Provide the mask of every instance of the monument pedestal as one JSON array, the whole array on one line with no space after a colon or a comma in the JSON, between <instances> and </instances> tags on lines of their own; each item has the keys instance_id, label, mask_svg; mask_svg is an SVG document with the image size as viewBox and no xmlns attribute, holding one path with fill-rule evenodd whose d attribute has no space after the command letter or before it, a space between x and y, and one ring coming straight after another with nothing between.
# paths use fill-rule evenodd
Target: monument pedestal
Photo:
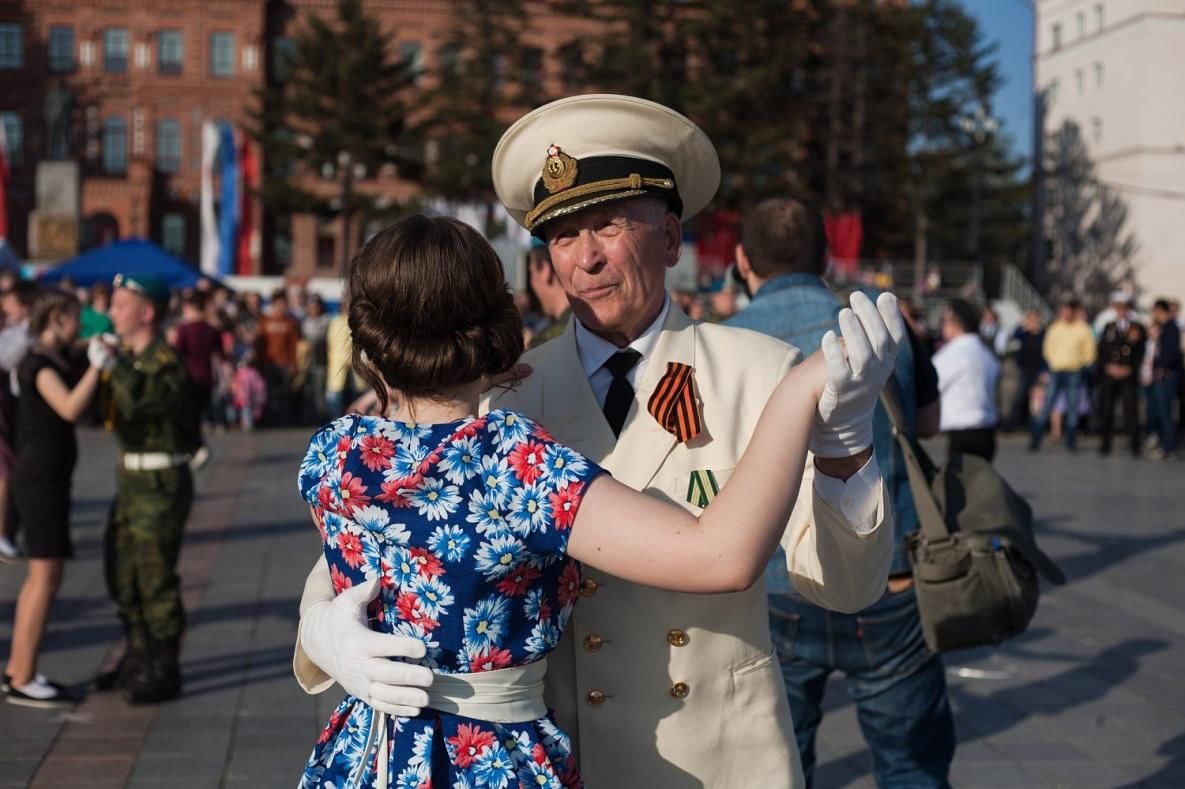
<instances>
[{"instance_id":1,"label":"monument pedestal","mask_svg":"<svg viewBox=\"0 0 1185 789\"><path fill-rule=\"evenodd\" d=\"M30 213L28 233L30 258L42 260L59 260L77 255L79 244L80 191L80 173L78 163L73 161L42 161L37 164L35 176L36 209Z\"/></svg>"}]
</instances>

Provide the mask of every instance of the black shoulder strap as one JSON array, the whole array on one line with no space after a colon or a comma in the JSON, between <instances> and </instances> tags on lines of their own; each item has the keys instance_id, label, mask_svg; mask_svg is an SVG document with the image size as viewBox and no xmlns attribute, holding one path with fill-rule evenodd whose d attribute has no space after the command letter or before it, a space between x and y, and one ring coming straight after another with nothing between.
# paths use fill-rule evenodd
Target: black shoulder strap
<instances>
[{"instance_id":1,"label":"black shoulder strap","mask_svg":"<svg viewBox=\"0 0 1185 789\"><path fill-rule=\"evenodd\" d=\"M881 391L880 400L890 418L892 425L892 432L904 457L922 535L929 540L941 540L949 535L944 519L938 508L931 490L929 477L924 469L920 458L924 458L927 466L933 470L933 463L920 447L915 447L905 430L906 421L900 404L893 389L891 380Z\"/></svg>"}]
</instances>

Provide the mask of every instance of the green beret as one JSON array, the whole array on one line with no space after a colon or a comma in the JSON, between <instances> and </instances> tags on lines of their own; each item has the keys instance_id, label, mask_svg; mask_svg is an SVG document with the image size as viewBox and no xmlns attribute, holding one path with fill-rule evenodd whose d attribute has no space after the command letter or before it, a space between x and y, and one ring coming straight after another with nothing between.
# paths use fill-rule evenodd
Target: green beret
<instances>
[{"instance_id":1,"label":"green beret","mask_svg":"<svg viewBox=\"0 0 1185 789\"><path fill-rule=\"evenodd\" d=\"M126 274L120 273L115 276L113 283L115 289L124 288L144 297L158 305L167 305L170 299L170 291L167 285L156 277L145 274Z\"/></svg>"}]
</instances>

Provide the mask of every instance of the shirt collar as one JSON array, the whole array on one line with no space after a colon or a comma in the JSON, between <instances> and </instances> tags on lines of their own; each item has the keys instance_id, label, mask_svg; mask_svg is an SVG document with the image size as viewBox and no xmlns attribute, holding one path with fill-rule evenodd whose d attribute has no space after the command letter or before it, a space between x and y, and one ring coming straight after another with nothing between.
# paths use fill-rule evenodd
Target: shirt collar
<instances>
[{"instance_id":1,"label":"shirt collar","mask_svg":"<svg viewBox=\"0 0 1185 789\"><path fill-rule=\"evenodd\" d=\"M593 333L577 319L575 327L576 344L582 367L589 379L609 358L622 349L605 339ZM644 363L656 344L659 333L665 324L670 308L669 296L664 295L663 306L658 316L637 339L627 346L641 354L640 364Z\"/></svg>"},{"instance_id":2,"label":"shirt collar","mask_svg":"<svg viewBox=\"0 0 1185 789\"><path fill-rule=\"evenodd\" d=\"M816 274L805 272L791 272L767 280L758 290L753 300L793 287L815 287L830 290L822 278Z\"/></svg>"}]
</instances>

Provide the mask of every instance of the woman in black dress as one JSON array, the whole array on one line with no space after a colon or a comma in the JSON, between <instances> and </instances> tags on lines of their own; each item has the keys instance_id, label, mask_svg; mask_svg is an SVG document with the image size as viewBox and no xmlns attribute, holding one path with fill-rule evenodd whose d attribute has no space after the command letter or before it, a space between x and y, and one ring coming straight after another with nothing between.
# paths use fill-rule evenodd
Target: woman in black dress
<instances>
[{"instance_id":1,"label":"woman in black dress","mask_svg":"<svg viewBox=\"0 0 1185 789\"><path fill-rule=\"evenodd\" d=\"M74 422L84 414L99 382L101 370L114 364L114 350L99 339L93 340L88 350L89 366L79 380L64 357L79 333L80 304L73 295L57 290L40 293L31 310L29 329L35 343L17 369L21 395L16 406L16 461L11 483L13 502L26 534L28 572L17 600L11 649L4 678L9 703L35 707L50 707L76 701L64 688L36 672L37 656L48 616L61 581L64 561L73 555L69 526L71 480L77 457Z\"/></svg>"}]
</instances>

